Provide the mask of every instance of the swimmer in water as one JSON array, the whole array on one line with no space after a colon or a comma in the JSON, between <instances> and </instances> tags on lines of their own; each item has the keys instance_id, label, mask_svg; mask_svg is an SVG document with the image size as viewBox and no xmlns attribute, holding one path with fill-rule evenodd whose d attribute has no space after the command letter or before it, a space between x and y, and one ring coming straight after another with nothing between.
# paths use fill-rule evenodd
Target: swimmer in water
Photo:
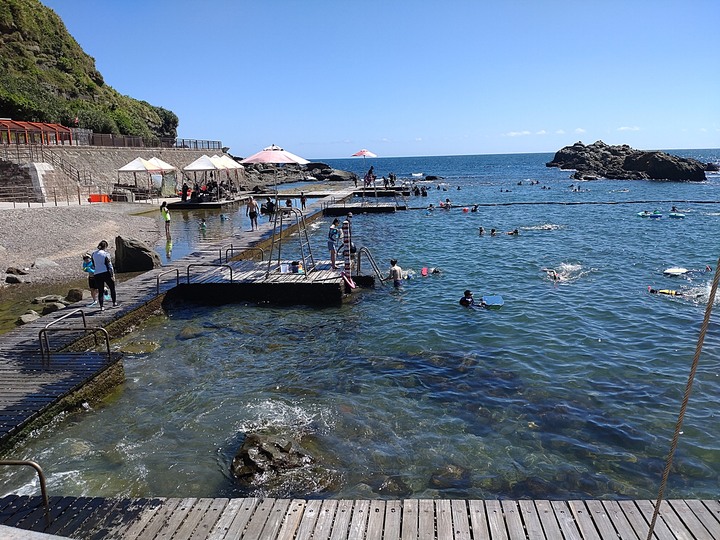
<instances>
[{"instance_id":1,"label":"swimmer in water","mask_svg":"<svg viewBox=\"0 0 720 540\"><path fill-rule=\"evenodd\" d=\"M496 236L496 229L492 228L494 229L491 229L490 235L492 236Z\"/></svg>"},{"instance_id":2,"label":"swimmer in water","mask_svg":"<svg viewBox=\"0 0 720 540\"><path fill-rule=\"evenodd\" d=\"M201 218L201 220L199 226L200 229L206 229L206 227L207 227L205 218Z\"/></svg>"},{"instance_id":3,"label":"swimmer in water","mask_svg":"<svg viewBox=\"0 0 720 540\"><path fill-rule=\"evenodd\" d=\"M562 278L558 272L554 269L551 269L543 268L542 271L546 272L547 275L551 280L556 281L560 281Z\"/></svg>"},{"instance_id":4,"label":"swimmer in water","mask_svg":"<svg viewBox=\"0 0 720 540\"><path fill-rule=\"evenodd\" d=\"M484 235L485 231L484 227L480 226L478 231L480 236Z\"/></svg>"},{"instance_id":5,"label":"swimmer in water","mask_svg":"<svg viewBox=\"0 0 720 540\"><path fill-rule=\"evenodd\" d=\"M470 290L465 290L464 293L463 297L459 300L460 305L464 306L465 307L470 307L475 305L473 294Z\"/></svg>"},{"instance_id":6,"label":"swimmer in water","mask_svg":"<svg viewBox=\"0 0 720 540\"><path fill-rule=\"evenodd\" d=\"M672 296L683 296L683 292L681 291L672 290L664 289L653 289L652 287L648 286L648 292L652 294L662 294Z\"/></svg>"},{"instance_id":7,"label":"swimmer in water","mask_svg":"<svg viewBox=\"0 0 720 540\"><path fill-rule=\"evenodd\" d=\"M519 235L519 231L517 228L511 231L507 232L508 235L512 235L517 236Z\"/></svg>"}]
</instances>

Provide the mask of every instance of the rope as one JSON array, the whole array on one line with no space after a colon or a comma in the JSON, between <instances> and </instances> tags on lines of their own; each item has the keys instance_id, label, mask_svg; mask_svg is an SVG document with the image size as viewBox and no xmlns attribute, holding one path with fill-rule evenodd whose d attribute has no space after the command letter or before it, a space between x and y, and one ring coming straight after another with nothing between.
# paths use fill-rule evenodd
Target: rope
<instances>
[{"instance_id":1,"label":"rope","mask_svg":"<svg viewBox=\"0 0 720 540\"><path fill-rule=\"evenodd\" d=\"M711 315L716 292L720 281L720 257L716 265L716 269L698 340L694 357L685 390L685 392L666 463L647 538L647 540L651 540L654 532L654 528L658 517L674 456L678 443L683 421L685 415L700 357Z\"/></svg>"},{"instance_id":2,"label":"rope","mask_svg":"<svg viewBox=\"0 0 720 540\"><path fill-rule=\"evenodd\" d=\"M625 201L516 201L485 203L452 203L452 208L459 209L466 207L472 207L477 204L480 207L521 206L533 206L550 205L573 206L596 205L612 205L641 204L645 205L656 204L718 204L720 201L706 200L629 200ZM408 207L407 210L428 210L426 205L421 207Z\"/></svg>"}]
</instances>

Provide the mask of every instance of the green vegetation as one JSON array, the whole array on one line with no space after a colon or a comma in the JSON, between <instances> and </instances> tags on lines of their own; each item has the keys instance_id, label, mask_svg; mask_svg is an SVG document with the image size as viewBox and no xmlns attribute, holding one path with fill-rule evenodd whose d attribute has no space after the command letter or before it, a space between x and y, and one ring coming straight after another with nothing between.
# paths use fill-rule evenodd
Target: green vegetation
<instances>
[{"instance_id":1,"label":"green vegetation","mask_svg":"<svg viewBox=\"0 0 720 540\"><path fill-rule=\"evenodd\" d=\"M95 69L95 59L86 54L69 33L62 21L52 10L44 6L37 0L0 0L0 116L16 120L58 123L73 127L77 116L78 127L90 129L96 132L149 137L177 137L178 118L173 112L123 95L106 85L101 74Z\"/></svg>"}]
</instances>

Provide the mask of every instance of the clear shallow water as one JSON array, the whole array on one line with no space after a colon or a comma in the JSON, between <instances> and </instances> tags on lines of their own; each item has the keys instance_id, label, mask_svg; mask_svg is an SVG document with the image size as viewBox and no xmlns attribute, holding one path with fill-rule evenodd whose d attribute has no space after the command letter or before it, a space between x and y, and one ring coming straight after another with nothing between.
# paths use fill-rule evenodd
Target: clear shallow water
<instances>
[{"instance_id":1,"label":"clear shallow water","mask_svg":"<svg viewBox=\"0 0 720 540\"><path fill-rule=\"evenodd\" d=\"M158 351L125 357L127 381L102 407L58 420L13 451L13 456L37 459L48 472L51 492L64 495L203 496L253 495L343 497L631 497L655 497L693 355L712 274L697 273L685 278L663 278L662 269L676 265L700 269L717 262L720 204L676 203L687 216L684 220L637 218L639 210L669 210L669 203L587 205L534 204L481 207L478 212L414 210L393 215L363 215L353 218L355 244L368 246L384 268L394 256L405 269L442 268L441 275L408 280L402 289L365 291L340 308L318 309L239 305L216 307L180 306L134 331L124 342L154 341L160 344ZM582 192L570 192L568 172L543 167L551 155L527 155L373 160L378 172L441 174L451 187L411 201L417 207L449 198L460 203L720 200L720 177L701 184L600 181L581 184ZM666 496L718 498L720 474L718 348L718 323L712 319ZM229 464L245 433L258 430L298 436L327 472L318 478L300 473L271 490L245 490L230 477ZM172 257L206 235L223 236L226 227L242 237L243 209L225 223L210 213L204 234L195 227L199 216L188 214L185 237L178 231ZM466 287L479 294L502 294L506 304L500 311L466 310L456 303ZM6 491L35 492L31 476L6 472ZM647 287L682 289L688 296L673 298L648 294ZM314 223L316 253L321 253L328 221ZM557 268L565 279L554 284L541 268ZM478 226L503 231L498 237L478 236ZM703 161L717 160L720 152L700 153ZM382 487L390 478L396 487L393 493ZM517 226L520 237L503 234Z\"/></svg>"}]
</instances>

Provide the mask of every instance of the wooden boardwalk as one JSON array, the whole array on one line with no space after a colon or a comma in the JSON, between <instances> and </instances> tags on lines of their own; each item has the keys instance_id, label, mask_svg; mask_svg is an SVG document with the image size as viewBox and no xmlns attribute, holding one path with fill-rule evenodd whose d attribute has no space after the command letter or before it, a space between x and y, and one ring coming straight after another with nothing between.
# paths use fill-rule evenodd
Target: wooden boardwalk
<instances>
[{"instance_id":1,"label":"wooden boardwalk","mask_svg":"<svg viewBox=\"0 0 720 540\"><path fill-rule=\"evenodd\" d=\"M570 501L522 500L345 500L186 498L115 499L56 497L50 499L52 523L46 527L41 497L8 496L0 499L0 525L85 540L124 539L152 540L156 539L181 540L279 539L292 540L311 539L476 540L618 540L646 540L653 509L653 501L619 501L580 500ZM720 502L713 500L671 500L663 503L652 537L658 540L678 539L717 540L720 536Z\"/></svg>"}]
</instances>

